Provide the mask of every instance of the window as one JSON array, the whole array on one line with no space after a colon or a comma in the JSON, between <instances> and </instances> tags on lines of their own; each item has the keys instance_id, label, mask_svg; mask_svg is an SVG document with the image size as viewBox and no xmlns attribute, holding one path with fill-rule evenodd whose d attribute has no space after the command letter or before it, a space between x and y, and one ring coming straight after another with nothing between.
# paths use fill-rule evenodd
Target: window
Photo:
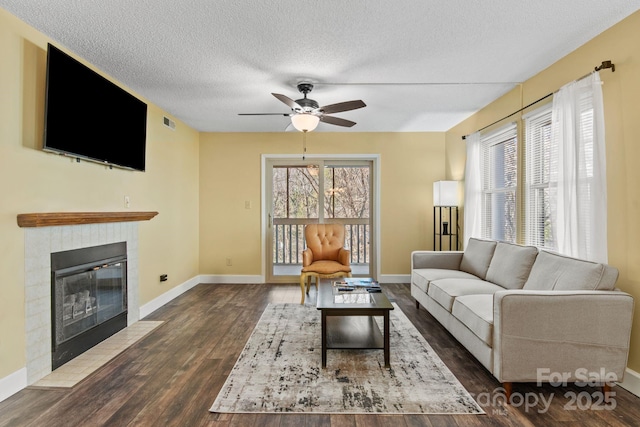
<instances>
[{"instance_id":1,"label":"window","mask_svg":"<svg viewBox=\"0 0 640 427\"><path fill-rule=\"evenodd\" d=\"M516 123L487 135L472 134L468 143L467 175L477 177L474 182L481 182L481 188L466 182L465 201L474 201L473 206L479 206L480 213L469 218L465 214L465 226L468 221L474 234L483 238L528 244L574 257L600 262L607 262L607 240L606 169L602 91L598 72L564 86L553 97L553 102L523 116L523 142L519 148ZM518 182L518 166L524 169L520 176L522 182ZM476 164L479 172L472 168Z\"/></svg>"},{"instance_id":2,"label":"window","mask_svg":"<svg viewBox=\"0 0 640 427\"><path fill-rule=\"evenodd\" d=\"M551 220L551 194L550 181L551 161L552 113L550 104L538 109L524 117L525 135L525 174L524 193L525 205L524 212L525 244L547 249L556 249Z\"/></svg>"},{"instance_id":3,"label":"window","mask_svg":"<svg viewBox=\"0 0 640 427\"><path fill-rule=\"evenodd\" d=\"M495 132L481 137L482 208L481 213L481 233L483 238L512 242L516 242L516 207L517 179L517 125L513 123Z\"/></svg>"}]
</instances>

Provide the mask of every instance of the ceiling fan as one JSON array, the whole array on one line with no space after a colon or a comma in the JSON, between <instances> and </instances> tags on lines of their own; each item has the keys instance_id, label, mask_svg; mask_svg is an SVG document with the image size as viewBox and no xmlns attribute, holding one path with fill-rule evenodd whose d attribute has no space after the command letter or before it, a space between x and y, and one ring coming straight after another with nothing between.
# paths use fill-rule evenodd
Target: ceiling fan
<instances>
[{"instance_id":1,"label":"ceiling fan","mask_svg":"<svg viewBox=\"0 0 640 427\"><path fill-rule=\"evenodd\" d=\"M356 122L332 116L331 114L353 110L365 107L367 105L361 100L356 100L327 105L320 107L316 100L307 98L307 94L311 92L313 88L313 84L304 82L297 85L298 90L305 96L295 101L285 95L273 93L271 94L292 109L290 113L241 113L238 115L278 115L291 117L292 123L295 128L303 132L312 131L317 125L319 121L329 124L346 127L350 127L355 126Z\"/></svg>"}]
</instances>

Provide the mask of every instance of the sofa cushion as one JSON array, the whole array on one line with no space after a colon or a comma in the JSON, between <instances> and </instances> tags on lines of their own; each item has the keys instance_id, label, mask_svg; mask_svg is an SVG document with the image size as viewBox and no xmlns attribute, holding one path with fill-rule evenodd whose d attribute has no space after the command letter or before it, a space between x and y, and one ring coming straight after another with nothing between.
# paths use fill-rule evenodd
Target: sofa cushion
<instances>
[{"instance_id":1,"label":"sofa cushion","mask_svg":"<svg viewBox=\"0 0 640 427\"><path fill-rule=\"evenodd\" d=\"M443 269L426 268L424 269L412 269L411 282L424 292L427 293L429 284L432 281L447 278L459 278L479 280L477 277L471 274L457 270Z\"/></svg>"},{"instance_id":2,"label":"sofa cushion","mask_svg":"<svg viewBox=\"0 0 640 427\"><path fill-rule=\"evenodd\" d=\"M489 266L486 276L486 280L497 284L508 289L521 289L526 281L537 256L538 252L538 248L531 246L524 246L502 242L498 242Z\"/></svg>"},{"instance_id":3,"label":"sofa cushion","mask_svg":"<svg viewBox=\"0 0 640 427\"><path fill-rule=\"evenodd\" d=\"M453 316L459 320L479 338L490 347L492 347L493 319L493 295L468 295L457 297L453 305L452 312Z\"/></svg>"},{"instance_id":4,"label":"sofa cushion","mask_svg":"<svg viewBox=\"0 0 640 427\"><path fill-rule=\"evenodd\" d=\"M533 266L523 289L528 290L613 290L618 276L618 270L608 265L582 260L544 251L540 251Z\"/></svg>"},{"instance_id":5,"label":"sofa cushion","mask_svg":"<svg viewBox=\"0 0 640 427\"><path fill-rule=\"evenodd\" d=\"M486 281L475 279L453 279L449 278L432 281L429 285L427 294L449 312L451 312L454 301L457 297L465 295L486 294L491 295L496 292L505 289L497 285Z\"/></svg>"},{"instance_id":6,"label":"sofa cushion","mask_svg":"<svg viewBox=\"0 0 640 427\"><path fill-rule=\"evenodd\" d=\"M460 266L460 270L461 270L479 277L484 280L492 258L497 242L470 238L464 252Z\"/></svg>"}]
</instances>

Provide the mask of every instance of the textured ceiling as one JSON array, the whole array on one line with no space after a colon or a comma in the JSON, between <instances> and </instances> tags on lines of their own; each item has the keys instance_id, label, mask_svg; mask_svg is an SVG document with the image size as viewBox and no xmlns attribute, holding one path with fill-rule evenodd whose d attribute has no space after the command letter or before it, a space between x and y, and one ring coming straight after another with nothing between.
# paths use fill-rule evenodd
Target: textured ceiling
<instances>
[{"instance_id":1,"label":"textured ceiling","mask_svg":"<svg viewBox=\"0 0 640 427\"><path fill-rule=\"evenodd\" d=\"M375 0L279 0L275 1L209 0L113 0L91 1L51 0L0 0L0 6L50 37L55 45L71 51L197 130L219 132L284 131L290 119L280 116L238 116L238 113L289 112L289 108L271 95L274 91L298 100L297 82L310 81L316 85L309 97L324 105L361 98L368 107L335 115L358 123L351 129L321 123L316 131L444 131L551 64L640 8L640 0L548 0L526 1L412 0L395 2ZM617 58L593 58L594 66L604 60Z\"/></svg>"}]
</instances>

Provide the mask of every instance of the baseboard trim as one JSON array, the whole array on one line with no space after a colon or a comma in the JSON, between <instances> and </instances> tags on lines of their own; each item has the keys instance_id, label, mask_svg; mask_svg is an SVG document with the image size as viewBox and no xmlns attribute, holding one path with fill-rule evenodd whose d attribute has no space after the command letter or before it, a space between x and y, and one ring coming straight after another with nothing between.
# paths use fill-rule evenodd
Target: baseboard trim
<instances>
[{"instance_id":1,"label":"baseboard trim","mask_svg":"<svg viewBox=\"0 0 640 427\"><path fill-rule=\"evenodd\" d=\"M141 320L145 317L169 302L200 283L200 276L196 276L162 294L139 308L139 315Z\"/></svg>"},{"instance_id":2,"label":"baseboard trim","mask_svg":"<svg viewBox=\"0 0 640 427\"><path fill-rule=\"evenodd\" d=\"M639 397L640 397L640 373L628 368L627 367L625 371L624 382L617 384L621 387Z\"/></svg>"},{"instance_id":3,"label":"baseboard trim","mask_svg":"<svg viewBox=\"0 0 640 427\"><path fill-rule=\"evenodd\" d=\"M209 284L265 284L265 277L260 275L200 275L200 283Z\"/></svg>"},{"instance_id":4,"label":"baseboard trim","mask_svg":"<svg viewBox=\"0 0 640 427\"><path fill-rule=\"evenodd\" d=\"M207 274L198 276L200 283L207 284L262 284L266 283L265 277L261 275L224 275ZM381 275L379 279L379 283L410 283L410 274L397 274L395 275Z\"/></svg>"},{"instance_id":5,"label":"baseboard trim","mask_svg":"<svg viewBox=\"0 0 640 427\"><path fill-rule=\"evenodd\" d=\"M26 367L25 367L1 379L0 380L0 402L3 401L27 386L27 371Z\"/></svg>"},{"instance_id":6,"label":"baseboard trim","mask_svg":"<svg viewBox=\"0 0 640 427\"><path fill-rule=\"evenodd\" d=\"M379 282L382 283L410 283L410 278L412 277L408 274L402 275L404 274L398 274L394 275L380 275Z\"/></svg>"},{"instance_id":7,"label":"baseboard trim","mask_svg":"<svg viewBox=\"0 0 640 427\"><path fill-rule=\"evenodd\" d=\"M260 275L199 275L200 283L209 284L264 284L266 281L265 277ZM410 275L405 275L399 274L397 275L381 275L379 281L381 283L410 283Z\"/></svg>"}]
</instances>

